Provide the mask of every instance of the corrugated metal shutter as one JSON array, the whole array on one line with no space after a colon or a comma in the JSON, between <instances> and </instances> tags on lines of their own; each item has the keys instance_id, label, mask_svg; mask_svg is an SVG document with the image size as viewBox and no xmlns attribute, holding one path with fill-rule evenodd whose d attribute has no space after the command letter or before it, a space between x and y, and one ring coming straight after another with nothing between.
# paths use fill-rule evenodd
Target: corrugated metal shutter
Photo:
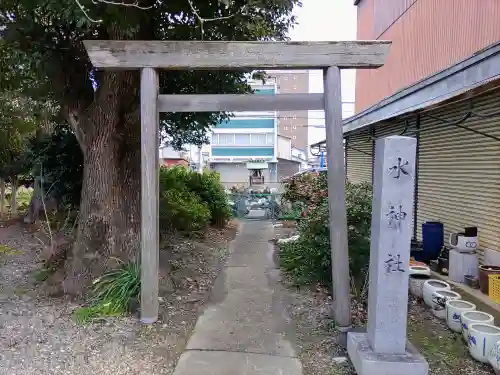
<instances>
[{"instance_id":1,"label":"corrugated metal shutter","mask_svg":"<svg viewBox=\"0 0 500 375\"><path fill-rule=\"evenodd\" d=\"M347 178L348 182L357 183L365 182L372 183L372 142L370 136L370 131L366 129L354 135L349 135L347 138Z\"/></svg>"},{"instance_id":2,"label":"corrugated metal shutter","mask_svg":"<svg viewBox=\"0 0 500 375\"><path fill-rule=\"evenodd\" d=\"M500 142L479 134L431 119L422 113L420 141L418 188L418 238L421 239L421 224L426 221L439 221L444 224L446 245L449 233L460 231L467 226L477 226L479 231L480 255L481 262L484 249L498 251L500 242ZM462 124L472 129L500 137L500 117L486 119L477 117L473 117ZM480 113L485 114L500 110L500 92L485 96L473 98L474 110ZM451 105L443 109L430 112L428 114L452 121L460 118L470 109L467 103Z\"/></svg>"},{"instance_id":3,"label":"corrugated metal shutter","mask_svg":"<svg viewBox=\"0 0 500 375\"><path fill-rule=\"evenodd\" d=\"M394 135L415 136L415 120L412 120L409 125L405 128L406 125L404 121L402 121L395 123L380 123L376 126L374 134L376 138L381 138ZM414 219L415 219L414 208L415 204L411 209L411 223L412 233L414 233L413 229L415 224Z\"/></svg>"}]
</instances>

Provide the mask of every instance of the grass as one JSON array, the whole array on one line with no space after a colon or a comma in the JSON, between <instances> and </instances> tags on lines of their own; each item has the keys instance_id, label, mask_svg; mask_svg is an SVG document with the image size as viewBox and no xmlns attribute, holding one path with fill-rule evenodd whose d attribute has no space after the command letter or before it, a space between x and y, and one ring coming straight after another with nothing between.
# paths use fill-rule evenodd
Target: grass
<instances>
[{"instance_id":1,"label":"grass","mask_svg":"<svg viewBox=\"0 0 500 375\"><path fill-rule=\"evenodd\" d=\"M449 331L422 327L422 321L410 318L408 321L408 339L420 349L425 358L435 366L440 366L444 365L454 367L458 369L463 363L463 359L469 357L467 346L462 340L462 336Z\"/></svg>"},{"instance_id":2,"label":"grass","mask_svg":"<svg viewBox=\"0 0 500 375\"><path fill-rule=\"evenodd\" d=\"M47 280L55 271L54 269L47 267L42 267L42 268L34 272L32 276L37 283L41 283Z\"/></svg>"},{"instance_id":3,"label":"grass","mask_svg":"<svg viewBox=\"0 0 500 375\"><path fill-rule=\"evenodd\" d=\"M107 273L100 278L95 280L90 290L90 300L89 305L76 309L73 313L73 317L77 323L86 324L98 319L108 316L119 316L124 314L129 310L130 302L139 299L140 287L140 266L135 263L129 263Z\"/></svg>"}]
</instances>

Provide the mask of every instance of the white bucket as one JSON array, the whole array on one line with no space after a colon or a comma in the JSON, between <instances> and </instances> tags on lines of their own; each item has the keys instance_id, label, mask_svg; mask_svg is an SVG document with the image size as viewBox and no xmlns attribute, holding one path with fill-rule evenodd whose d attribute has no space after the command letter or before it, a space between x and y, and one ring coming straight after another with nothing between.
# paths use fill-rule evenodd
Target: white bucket
<instances>
[{"instance_id":1,"label":"white bucket","mask_svg":"<svg viewBox=\"0 0 500 375\"><path fill-rule=\"evenodd\" d=\"M432 311L434 315L438 318L443 320L446 319L446 302L449 300L457 300L461 299L460 294L450 290L435 290L432 295Z\"/></svg>"},{"instance_id":2,"label":"white bucket","mask_svg":"<svg viewBox=\"0 0 500 375\"><path fill-rule=\"evenodd\" d=\"M489 324L494 325L494 317L487 313L479 311L466 311L461 313L461 317L460 317L462 325L462 331L464 340L467 342L469 341L469 335L468 328L470 324L477 323Z\"/></svg>"},{"instance_id":3,"label":"white bucket","mask_svg":"<svg viewBox=\"0 0 500 375\"><path fill-rule=\"evenodd\" d=\"M450 290L451 286L447 283L443 281L434 279L426 280L423 286L423 297L424 301L427 306L432 307L432 296L434 291L439 290Z\"/></svg>"},{"instance_id":4,"label":"white bucket","mask_svg":"<svg viewBox=\"0 0 500 375\"><path fill-rule=\"evenodd\" d=\"M473 311L477 308L474 304L467 301L461 300L448 300L446 303L446 321L448 326L452 331L457 332L462 332L461 313L468 311Z\"/></svg>"},{"instance_id":5,"label":"white bucket","mask_svg":"<svg viewBox=\"0 0 500 375\"><path fill-rule=\"evenodd\" d=\"M478 361L485 363L489 363L489 355L496 342L500 340L500 328L491 324L481 323L471 323L468 328L469 336L469 351L472 357Z\"/></svg>"}]
</instances>

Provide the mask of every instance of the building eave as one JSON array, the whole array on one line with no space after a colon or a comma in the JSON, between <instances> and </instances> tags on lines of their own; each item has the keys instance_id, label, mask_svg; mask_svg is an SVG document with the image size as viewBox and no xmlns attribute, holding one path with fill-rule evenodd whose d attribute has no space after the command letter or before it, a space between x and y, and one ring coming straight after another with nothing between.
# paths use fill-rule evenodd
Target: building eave
<instances>
[{"instance_id":1,"label":"building eave","mask_svg":"<svg viewBox=\"0 0 500 375\"><path fill-rule=\"evenodd\" d=\"M489 46L456 64L398 91L394 94L355 115L343 120L343 134L355 132L382 121L393 119L399 116L427 108L442 103L487 84L500 79L500 41ZM311 145L311 147L317 147L325 144L325 140Z\"/></svg>"}]
</instances>

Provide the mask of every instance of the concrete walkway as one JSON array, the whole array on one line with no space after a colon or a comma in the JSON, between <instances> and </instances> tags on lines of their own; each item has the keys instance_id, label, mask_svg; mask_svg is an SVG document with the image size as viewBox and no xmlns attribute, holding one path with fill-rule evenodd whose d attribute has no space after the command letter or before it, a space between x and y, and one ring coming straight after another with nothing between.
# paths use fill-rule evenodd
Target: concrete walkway
<instances>
[{"instance_id":1,"label":"concrete walkway","mask_svg":"<svg viewBox=\"0 0 500 375\"><path fill-rule=\"evenodd\" d=\"M267 221L249 221L243 223L239 232L231 246L231 254L224 270L216 281L210 303L198 320L193 334L188 342L186 350L179 360L173 375L302 375L301 365L292 344L293 340L293 329L288 326L290 322L285 311L285 305L281 286L278 282L278 273L273 260L273 246L268 242L273 236L273 226Z\"/></svg>"}]
</instances>

